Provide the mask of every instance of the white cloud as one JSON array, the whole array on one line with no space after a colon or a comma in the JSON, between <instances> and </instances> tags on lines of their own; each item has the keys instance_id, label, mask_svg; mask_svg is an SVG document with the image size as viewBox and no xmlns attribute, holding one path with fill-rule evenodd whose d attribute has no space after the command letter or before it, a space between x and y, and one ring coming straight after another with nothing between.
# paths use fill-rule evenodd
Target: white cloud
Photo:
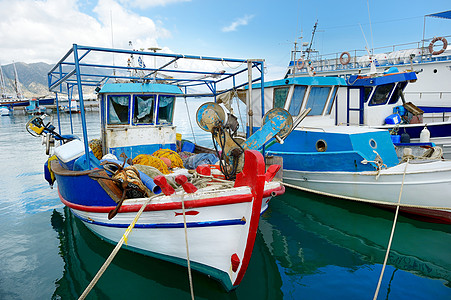
<instances>
[{"instance_id":1,"label":"white cloud","mask_svg":"<svg viewBox=\"0 0 451 300\"><path fill-rule=\"evenodd\" d=\"M133 40L134 48L158 46L157 39L164 37L170 37L170 32L155 23L152 19L144 17L126 9L114 0L99 0L93 11L95 17L91 16L80 11L77 6L77 2L72 0L55 0L37 1L29 0L9 1L0 1L0 63L7 64L13 61L34 62L42 61L50 63L54 63L66 53L74 43L84 45L104 47L111 47L111 15L113 20L113 34L114 46L120 48L128 48L128 42Z\"/></svg>"},{"instance_id":2,"label":"white cloud","mask_svg":"<svg viewBox=\"0 0 451 300\"><path fill-rule=\"evenodd\" d=\"M243 17L238 19L232 23L228 26L222 28L223 33L224 32L227 32L236 31L238 26L243 26L248 24L250 20L255 16L251 15L246 15Z\"/></svg>"},{"instance_id":3,"label":"white cloud","mask_svg":"<svg viewBox=\"0 0 451 300\"><path fill-rule=\"evenodd\" d=\"M164 6L176 3L183 2L189 2L192 0L119 0L121 4L125 4L132 7L137 7L143 9L145 9L151 7L160 6Z\"/></svg>"}]
</instances>

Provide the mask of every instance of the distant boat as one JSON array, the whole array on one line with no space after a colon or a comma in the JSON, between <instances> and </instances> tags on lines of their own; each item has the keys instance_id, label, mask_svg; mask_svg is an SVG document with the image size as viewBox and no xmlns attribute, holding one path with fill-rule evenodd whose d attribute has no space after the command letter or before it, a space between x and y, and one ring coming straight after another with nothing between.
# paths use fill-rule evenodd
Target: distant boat
<instances>
[{"instance_id":1,"label":"distant boat","mask_svg":"<svg viewBox=\"0 0 451 300\"><path fill-rule=\"evenodd\" d=\"M0 115L3 116L8 116L13 114L13 108L11 106L3 105L1 106L0 107Z\"/></svg>"},{"instance_id":2,"label":"distant boat","mask_svg":"<svg viewBox=\"0 0 451 300\"><path fill-rule=\"evenodd\" d=\"M34 115L41 115L45 113L47 109L44 106L40 105L40 104L39 100L35 99L31 99L30 101L29 99L29 105L25 107L25 110L27 114Z\"/></svg>"},{"instance_id":3,"label":"distant boat","mask_svg":"<svg viewBox=\"0 0 451 300\"><path fill-rule=\"evenodd\" d=\"M76 99L72 99L68 102L70 103L66 106L63 106L62 109L64 112L69 113L80 113L80 106L77 101Z\"/></svg>"}]
</instances>

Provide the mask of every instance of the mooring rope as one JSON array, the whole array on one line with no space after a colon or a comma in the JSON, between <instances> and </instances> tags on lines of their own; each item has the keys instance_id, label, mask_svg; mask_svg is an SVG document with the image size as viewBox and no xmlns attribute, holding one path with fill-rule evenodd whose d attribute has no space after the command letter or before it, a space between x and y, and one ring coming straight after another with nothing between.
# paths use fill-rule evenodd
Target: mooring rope
<instances>
[{"instance_id":1,"label":"mooring rope","mask_svg":"<svg viewBox=\"0 0 451 300\"><path fill-rule=\"evenodd\" d=\"M194 295L192 278L191 271L190 263L189 250L187 232L187 227L185 210L184 199L184 194L182 194L181 199L182 204L182 208L184 223L185 239L187 258L187 264L189 281L191 297L192 300L194 300Z\"/></svg>"},{"instance_id":2,"label":"mooring rope","mask_svg":"<svg viewBox=\"0 0 451 300\"><path fill-rule=\"evenodd\" d=\"M107 259L90 283L86 288L82 294L78 299L81 300L86 298L86 297L98 281L112 261L120 249L123 244L127 239L130 233L143 212L145 208L150 202L150 201L159 196L164 194L157 194L159 195L154 195L147 199L147 200L142 206L135 217L132 223L128 227L121 239L115 247Z\"/></svg>"},{"instance_id":3,"label":"mooring rope","mask_svg":"<svg viewBox=\"0 0 451 300\"><path fill-rule=\"evenodd\" d=\"M396 203L376 200L372 200L354 197L348 196L343 196L315 190L307 188L301 187L289 183L281 182L284 186L303 191L331 197L361 202L372 204L381 205L392 206L396 206L410 208L432 209L439 210L451 210L451 207L429 206L409 204Z\"/></svg>"},{"instance_id":4,"label":"mooring rope","mask_svg":"<svg viewBox=\"0 0 451 300\"><path fill-rule=\"evenodd\" d=\"M401 198L402 196L405 177L409 160L407 160L404 172L400 191L399 195L395 214L392 228L387 248L385 256L383 265L379 279L376 290L374 295L373 300L377 299L380 287L383 277L386 265L390 251L393 238L398 216Z\"/></svg>"}]
</instances>

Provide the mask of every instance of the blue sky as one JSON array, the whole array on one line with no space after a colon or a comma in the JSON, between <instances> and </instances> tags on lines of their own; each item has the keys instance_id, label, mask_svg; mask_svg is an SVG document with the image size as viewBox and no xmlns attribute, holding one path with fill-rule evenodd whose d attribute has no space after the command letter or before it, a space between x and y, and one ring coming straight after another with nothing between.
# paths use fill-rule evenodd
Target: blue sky
<instances>
[{"instance_id":1,"label":"blue sky","mask_svg":"<svg viewBox=\"0 0 451 300\"><path fill-rule=\"evenodd\" d=\"M294 41L303 35L303 41L309 41L314 23L318 20L318 28L314 43L314 48L325 54L365 48L365 42L362 29L370 46L379 47L394 44L420 41L423 34L424 15L451 9L450 0L422 1L390 1L384 0L338 1L334 0L316 1L229 0L225 1L203 0L52 0L43 1L23 0L0 0L0 64L7 64L13 61L35 62L40 61L54 63L75 43L97 46L111 46L111 19L113 19L113 40L116 47L127 48L129 39L136 48L158 47L177 53L239 58L261 58L266 59L269 77L281 75L289 60ZM451 35L451 20L426 18L426 37Z\"/></svg>"}]
</instances>

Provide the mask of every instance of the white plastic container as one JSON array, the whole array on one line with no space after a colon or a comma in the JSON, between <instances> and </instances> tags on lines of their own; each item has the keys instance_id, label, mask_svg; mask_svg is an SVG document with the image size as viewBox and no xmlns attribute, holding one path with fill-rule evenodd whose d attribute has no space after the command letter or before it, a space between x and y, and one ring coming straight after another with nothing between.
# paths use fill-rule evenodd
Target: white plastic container
<instances>
[{"instance_id":1,"label":"white plastic container","mask_svg":"<svg viewBox=\"0 0 451 300\"><path fill-rule=\"evenodd\" d=\"M420 137L420 143L429 143L430 141L430 132L427 128L426 125L422 131L421 130Z\"/></svg>"},{"instance_id":2,"label":"white plastic container","mask_svg":"<svg viewBox=\"0 0 451 300\"><path fill-rule=\"evenodd\" d=\"M73 140L54 149L54 153L57 157L61 165L65 168L69 170L73 170L73 166L76 159L83 155L85 151L84 144L81 140Z\"/></svg>"}]
</instances>

